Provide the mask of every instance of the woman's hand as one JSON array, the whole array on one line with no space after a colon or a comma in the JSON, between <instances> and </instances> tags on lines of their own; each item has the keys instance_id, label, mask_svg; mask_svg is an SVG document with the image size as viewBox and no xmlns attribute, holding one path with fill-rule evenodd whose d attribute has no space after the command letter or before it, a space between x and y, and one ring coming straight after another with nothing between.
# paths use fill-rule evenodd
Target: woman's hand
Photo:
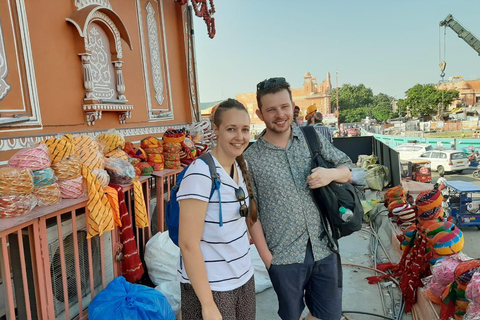
<instances>
[{"instance_id":1,"label":"woman's hand","mask_svg":"<svg viewBox=\"0 0 480 320\"><path fill-rule=\"evenodd\" d=\"M203 320L222 320L222 316L215 303L213 301L204 306L202 304L202 314Z\"/></svg>"}]
</instances>

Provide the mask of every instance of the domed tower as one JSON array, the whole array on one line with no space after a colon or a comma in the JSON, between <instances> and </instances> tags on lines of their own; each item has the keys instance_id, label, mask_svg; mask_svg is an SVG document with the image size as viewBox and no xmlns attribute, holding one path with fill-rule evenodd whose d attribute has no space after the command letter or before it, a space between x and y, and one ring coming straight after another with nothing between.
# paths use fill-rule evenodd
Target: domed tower
<instances>
[{"instance_id":1,"label":"domed tower","mask_svg":"<svg viewBox=\"0 0 480 320\"><path fill-rule=\"evenodd\" d=\"M309 72L305 72L307 73L304 76L304 85L305 95L310 95L313 91L314 87L313 89L312 77L310 73Z\"/></svg>"}]
</instances>

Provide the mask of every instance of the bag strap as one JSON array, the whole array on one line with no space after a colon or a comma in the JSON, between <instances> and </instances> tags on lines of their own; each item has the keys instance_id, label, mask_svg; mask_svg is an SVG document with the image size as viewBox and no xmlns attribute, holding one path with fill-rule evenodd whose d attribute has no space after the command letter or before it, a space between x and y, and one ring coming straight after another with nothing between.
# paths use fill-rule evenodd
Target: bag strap
<instances>
[{"instance_id":1,"label":"bag strap","mask_svg":"<svg viewBox=\"0 0 480 320\"><path fill-rule=\"evenodd\" d=\"M322 145L320 140L315 130L312 126L299 127L306 138L310 152L312 156L312 161L316 158L319 165L325 168L328 168L323 158L320 153L320 149ZM332 235L327 231L328 225L333 231L333 224L317 205L317 207L320 212L320 216L325 229L324 232L328 239L329 243L330 250L338 255L339 259L338 241L332 237Z\"/></svg>"},{"instance_id":2,"label":"bag strap","mask_svg":"<svg viewBox=\"0 0 480 320\"><path fill-rule=\"evenodd\" d=\"M313 159L317 158L318 164L324 168L328 168L322 156L321 157L320 149L322 148L322 144L313 126L305 126L300 128L305 137L307 141L308 146Z\"/></svg>"},{"instance_id":3,"label":"bag strap","mask_svg":"<svg viewBox=\"0 0 480 320\"><path fill-rule=\"evenodd\" d=\"M219 219L220 227L224 226L223 225L222 205L221 204L221 194L220 190L221 182L220 176L217 171L213 157L210 153L206 153L201 155L200 155L199 159L203 160L208 166L209 167L210 175L212 179L212 186L211 191L210 198L212 197L215 190L219 191L218 192L219 200Z\"/></svg>"}]
</instances>

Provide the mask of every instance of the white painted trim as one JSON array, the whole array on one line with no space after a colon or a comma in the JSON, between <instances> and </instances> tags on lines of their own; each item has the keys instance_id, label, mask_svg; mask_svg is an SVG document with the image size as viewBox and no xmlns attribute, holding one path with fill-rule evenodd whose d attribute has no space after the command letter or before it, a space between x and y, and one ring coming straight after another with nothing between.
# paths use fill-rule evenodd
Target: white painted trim
<instances>
[{"instance_id":1,"label":"white painted trim","mask_svg":"<svg viewBox=\"0 0 480 320\"><path fill-rule=\"evenodd\" d=\"M75 136L84 134L93 138L98 135L107 131L108 130L100 130L96 131L68 132L51 134L49 135L43 135L22 137L0 138L0 152L5 151L17 150L28 147L32 144L38 144L39 142L49 138L55 138L63 135L69 133ZM179 129L189 126L186 124L180 124L178 125L169 125L145 127L125 128L115 128L119 133L125 137L133 136L163 134L168 128Z\"/></svg>"},{"instance_id":2,"label":"white painted trim","mask_svg":"<svg viewBox=\"0 0 480 320\"><path fill-rule=\"evenodd\" d=\"M25 68L27 84L29 94L32 116L29 117L29 121L25 123L14 124L10 127L15 127L15 129L4 130L0 129L1 132L8 131L17 131L32 130L28 127L37 126L42 127L41 113L38 95L35 72L31 47L29 31L24 0L16 0L17 13L21 39L23 55L23 59L25 63ZM21 99L25 99L23 93ZM13 34L16 38L19 35ZM22 83L22 89L25 84ZM33 130L39 129L38 127Z\"/></svg>"}]
</instances>

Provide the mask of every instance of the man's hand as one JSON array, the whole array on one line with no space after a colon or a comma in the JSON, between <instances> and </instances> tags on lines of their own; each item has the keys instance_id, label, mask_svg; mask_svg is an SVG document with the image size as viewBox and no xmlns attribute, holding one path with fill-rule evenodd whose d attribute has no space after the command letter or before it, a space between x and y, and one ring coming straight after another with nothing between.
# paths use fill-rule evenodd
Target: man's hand
<instances>
[{"instance_id":1,"label":"man's hand","mask_svg":"<svg viewBox=\"0 0 480 320\"><path fill-rule=\"evenodd\" d=\"M318 167L311 170L311 174L307 177L307 182L309 186L310 189L314 189L322 187L327 185L331 183L335 178L335 169L329 169L321 167Z\"/></svg>"}]
</instances>

